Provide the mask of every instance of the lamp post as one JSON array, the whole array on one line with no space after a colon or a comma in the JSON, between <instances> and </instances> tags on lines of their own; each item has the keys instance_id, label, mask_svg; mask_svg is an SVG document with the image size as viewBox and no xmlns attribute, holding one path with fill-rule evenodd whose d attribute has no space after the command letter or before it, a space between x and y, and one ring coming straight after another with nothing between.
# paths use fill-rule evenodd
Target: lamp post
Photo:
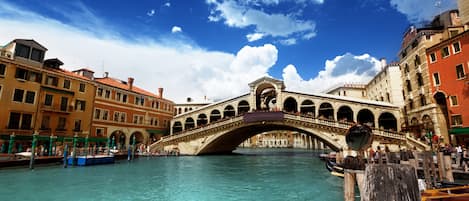
<instances>
[{"instance_id":1,"label":"lamp post","mask_svg":"<svg viewBox=\"0 0 469 201\"><path fill-rule=\"evenodd\" d=\"M12 152L12 150L14 146L15 137L15 133L12 133L10 136L8 151L8 154L11 154Z\"/></svg>"},{"instance_id":2,"label":"lamp post","mask_svg":"<svg viewBox=\"0 0 469 201\"><path fill-rule=\"evenodd\" d=\"M31 154L29 167L30 169L34 169L35 152L37 140L37 138L39 135L38 131L35 131L33 134L32 146L31 150Z\"/></svg>"}]
</instances>

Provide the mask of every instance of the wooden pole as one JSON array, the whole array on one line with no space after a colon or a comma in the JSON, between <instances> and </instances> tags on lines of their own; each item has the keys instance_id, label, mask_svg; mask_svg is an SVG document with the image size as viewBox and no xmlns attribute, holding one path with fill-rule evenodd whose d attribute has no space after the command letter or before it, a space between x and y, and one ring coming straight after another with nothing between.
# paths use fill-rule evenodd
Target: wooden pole
<instances>
[{"instance_id":1,"label":"wooden pole","mask_svg":"<svg viewBox=\"0 0 469 201\"><path fill-rule=\"evenodd\" d=\"M454 182L453 174L451 164L452 164L452 160L450 155L445 155L443 156L444 160L443 159L444 163L444 170L446 174L445 175L446 180L450 182Z\"/></svg>"},{"instance_id":2,"label":"wooden pole","mask_svg":"<svg viewBox=\"0 0 469 201\"><path fill-rule=\"evenodd\" d=\"M355 177L354 173L349 171L345 171L344 174L344 201L354 201L355 199Z\"/></svg>"},{"instance_id":3,"label":"wooden pole","mask_svg":"<svg viewBox=\"0 0 469 201\"><path fill-rule=\"evenodd\" d=\"M444 153L440 151L438 152L437 153L437 157L438 173L438 177L440 181L444 181L443 180L444 175L446 175L444 165L443 154Z\"/></svg>"},{"instance_id":4,"label":"wooden pole","mask_svg":"<svg viewBox=\"0 0 469 201\"><path fill-rule=\"evenodd\" d=\"M379 164L371 164L366 167L364 179L365 183L363 192L361 195L361 201L387 201L416 200L414 201L420 200L420 191L419 193L417 178L414 172L414 168L410 165L388 164L383 165Z\"/></svg>"}]
</instances>

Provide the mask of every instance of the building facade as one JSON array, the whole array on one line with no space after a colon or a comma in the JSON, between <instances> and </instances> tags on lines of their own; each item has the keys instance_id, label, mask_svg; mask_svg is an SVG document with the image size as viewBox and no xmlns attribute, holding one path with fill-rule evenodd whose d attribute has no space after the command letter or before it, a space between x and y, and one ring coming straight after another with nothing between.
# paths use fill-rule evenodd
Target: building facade
<instances>
[{"instance_id":1,"label":"building facade","mask_svg":"<svg viewBox=\"0 0 469 201\"><path fill-rule=\"evenodd\" d=\"M110 138L112 144L111 146L117 149L125 149L128 145L137 144L142 144L146 145L157 141L161 136L169 134L169 123L173 117L174 105L172 101L163 98L163 88L158 88L158 94L152 93L142 89L134 85L134 78L129 78L125 81L109 77L107 72L103 78L93 78L97 85L97 89L95 97L92 130L91 132L93 136ZM83 69L75 73L90 74L89 70Z\"/></svg>"},{"instance_id":2,"label":"building facade","mask_svg":"<svg viewBox=\"0 0 469 201\"><path fill-rule=\"evenodd\" d=\"M40 44L33 40L16 39L1 48L0 65L0 102L2 106L0 110L0 129L2 152L19 152L24 151L31 146L34 133L38 138L38 145L45 154L51 154L57 143L63 143L65 138L81 137L88 136L90 132L93 99L96 89L93 83L85 77L76 75L59 67L64 63L57 59L44 60L47 49Z\"/></svg>"},{"instance_id":3,"label":"building facade","mask_svg":"<svg viewBox=\"0 0 469 201\"><path fill-rule=\"evenodd\" d=\"M444 116L432 97L429 71L426 56L426 49L444 40L454 36L462 32L464 28L461 25L457 10L450 10L435 17L431 24L422 28L410 27L404 35L402 45L399 52L400 64L400 68L402 76L404 102L403 113L405 118L403 124L401 124L402 129L411 132L415 137L419 138L425 135L437 135L443 138L444 142L449 142L448 129Z\"/></svg>"},{"instance_id":4,"label":"building facade","mask_svg":"<svg viewBox=\"0 0 469 201\"><path fill-rule=\"evenodd\" d=\"M451 142L455 144L462 144L469 145L469 80L468 76L469 70L469 30L443 41L434 46L427 49L426 56L430 78L432 96L439 109L444 117L448 127L451 138Z\"/></svg>"}]
</instances>

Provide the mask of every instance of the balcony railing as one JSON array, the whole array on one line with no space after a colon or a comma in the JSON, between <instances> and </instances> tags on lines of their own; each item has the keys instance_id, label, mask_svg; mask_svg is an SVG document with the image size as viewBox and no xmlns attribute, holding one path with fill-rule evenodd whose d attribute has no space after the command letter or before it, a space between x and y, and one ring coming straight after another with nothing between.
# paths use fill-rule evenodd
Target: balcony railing
<instances>
[{"instance_id":1,"label":"balcony railing","mask_svg":"<svg viewBox=\"0 0 469 201\"><path fill-rule=\"evenodd\" d=\"M54 112L67 113L73 112L74 109L73 106L64 106L59 104L55 104L51 105L41 104L41 110L46 111Z\"/></svg>"}]
</instances>

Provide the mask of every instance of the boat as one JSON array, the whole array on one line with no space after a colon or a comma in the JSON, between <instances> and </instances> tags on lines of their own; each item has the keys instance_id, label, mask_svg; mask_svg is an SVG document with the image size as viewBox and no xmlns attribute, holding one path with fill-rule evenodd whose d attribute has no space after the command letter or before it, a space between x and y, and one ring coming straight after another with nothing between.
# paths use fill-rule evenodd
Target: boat
<instances>
[{"instance_id":1,"label":"boat","mask_svg":"<svg viewBox=\"0 0 469 201\"><path fill-rule=\"evenodd\" d=\"M330 171L332 175L337 176L343 178L344 176L344 171L343 167L338 164L335 162L329 159L326 159L325 165L326 163L326 168Z\"/></svg>"},{"instance_id":2,"label":"boat","mask_svg":"<svg viewBox=\"0 0 469 201\"><path fill-rule=\"evenodd\" d=\"M94 156L79 156L75 158L75 164L79 166L86 166L104 164L110 164L115 162L115 158L114 155L96 155ZM68 159L68 164L71 165L73 164L73 159L74 158L70 157Z\"/></svg>"},{"instance_id":3,"label":"boat","mask_svg":"<svg viewBox=\"0 0 469 201\"><path fill-rule=\"evenodd\" d=\"M444 188L431 189L423 191L421 194L421 201L465 201L469 200L469 185L465 185L463 186L459 186Z\"/></svg>"}]
</instances>

